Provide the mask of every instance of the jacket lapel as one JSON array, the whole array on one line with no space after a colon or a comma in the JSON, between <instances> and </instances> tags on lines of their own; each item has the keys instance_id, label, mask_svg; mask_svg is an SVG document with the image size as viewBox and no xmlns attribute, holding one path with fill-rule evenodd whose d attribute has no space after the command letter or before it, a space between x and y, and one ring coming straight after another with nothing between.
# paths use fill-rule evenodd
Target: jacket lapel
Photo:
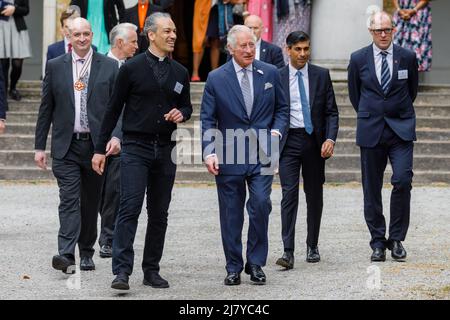
<instances>
[{"instance_id":1,"label":"jacket lapel","mask_svg":"<svg viewBox=\"0 0 450 320\"><path fill-rule=\"evenodd\" d=\"M225 76L224 74L224 79L230 88L230 90L229 91L233 93L240 103L241 107L244 111L244 115L247 116L247 113L243 96L241 88L236 74L232 60L231 60L227 62L228 63L224 66L226 74Z\"/></svg>"},{"instance_id":2,"label":"jacket lapel","mask_svg":"<svg viewBox=\"0 0 450 320\"><path fill-rule=\"evenodd\" d=\"M93 55L91 65L89 78L88 89L87 101L89 101L91 95L95 85L95 81L99 71L101 64L99 56L100 55L93 51Z\"/></svg>"},{"instance_id":3,"label":"jacket lapel","mask_svg":"<svg viewBox=\"0 0 450 320\"><path fill-rule=\"evenodd\" d=\"M368 64L369 70L376 88L380 95L384 95L382 88L380 84L376 75L375 64L372 45L371 45L367 47L366 54L366 60Z\"/></svg>"},{"instance_id":4,"label":"jacket lapel","mask_svg":"<svg viewBox=\"0 0 450 320\"><path fill-rule=\"evenodd\" d=\"M308 70L309 90L309 98L310 110L312 110L314 103L315 96L318 79L318 77L314 66L310 64L308 66Z\"/></svg>"},{"instance_id":5,"label":"jacket lapel","mask_svg":"<svg viewBox=\"0 0 450 320\"><path fill-rule=\"evenodd\" d=\"M251 116L256 114L256 109L261 98L263 97L265 86L264 81L264 76L263 71L259 68L258 63L253 62L253 101L252 114Z\"/></svg>"},{"instance_id":6,"label":"jacket lapel","mask_svg":"<svg viewBox=\"0 0 450 320\"><path fill-rule=\"evenodd\" d=\"M262 40L261 39L260 52L260 59L258 60L265 62L266 57L267 53L267 47L266 43Z\"/></svg>"},{"instance_id":7,"label":"jacket lapel","mask_svg":"<svg viewBox=\"0 0 450 320\"><path fill-rule=\"evenodd\" d=\"M395 45L393 47L393 71L391 81L389 85L388 92L389 93L393 87L394 84L398 78L398 71L401 59L401 53L399 49L400 48Z\"/></svg>"},{"instance_id":8,"label":"jacket lapel","mask_svg":"<svg viewBox=\"0 0 450 320\"><path fill-rule=\"evenodd\" d=\"M74 90L73 77L72 58L72 54L68 53L67 53L64 59L64 78L66 79L71 103L72 103L73 108L75 105Z\"/></svg>"}]
</instances>

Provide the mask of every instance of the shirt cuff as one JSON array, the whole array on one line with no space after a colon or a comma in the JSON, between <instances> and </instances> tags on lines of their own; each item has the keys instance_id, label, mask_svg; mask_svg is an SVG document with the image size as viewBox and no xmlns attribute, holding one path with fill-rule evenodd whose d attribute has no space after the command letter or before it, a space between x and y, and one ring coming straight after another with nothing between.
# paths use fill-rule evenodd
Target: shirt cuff
<instances>
[{"instance_id":1,"label":"shirt cuff","mask_svg":"<svg viewBox=\"0 0 450 320\"><path fill-rule=\"evenodd\" d=\"M335 143L335 141L331 139L326 139L326 141L331 141L334 145Z\"/></svg>"},{"instance_id":2,"label":"shirt cuff","mask_svg":"<svg viewBox=\"0 0 450 320\"><path fill-rule=\"evenodd\" d=\"M115 139L116 140L120 143L121 143L121 139L120 139L117 137L113 136L111 139L111 140Z\"/></svg>"},{"instance_id":3,"label":"shirt cuff","mask_svg":"<svg viewBox=\"0 0 450 320\"><path fill-rule=\"evenodd\" d=\"M282 139L282 135L281 132L277 129L273 129L272 128L271 133L275 133L278 134L280 139Z\"/></svg>"},{"instance_id":4,"label":"shirt cuff","mask_svg":"<svg viewBox=\"0 0 450 320\"><path fill-rule=\"evenodd\" d=\"M210 157L214 156L218 156L214 153L213 153L211 154L210 154L204 157L206 158L204 158L205 160L208 159Z\"/></svg>"}]
</instances>

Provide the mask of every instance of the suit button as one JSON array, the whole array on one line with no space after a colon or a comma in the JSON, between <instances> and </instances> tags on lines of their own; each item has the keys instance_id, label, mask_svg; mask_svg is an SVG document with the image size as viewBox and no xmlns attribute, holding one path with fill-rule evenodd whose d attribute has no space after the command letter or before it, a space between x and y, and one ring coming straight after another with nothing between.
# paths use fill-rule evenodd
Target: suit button
<instances>
[{"instance_id":1,"label":"suit button","mask_svg":"<svg viewBox=\"0 0 450 320\"><path fill-rule=\"evenodd\" d=\"M162 108L162 105L158 105L159 108Z\"/></svg>"},{"instance_id":2,"label":"suit button","mask_svg":"<svg viewBox=\"0 0 450 320\"><path fill-rule=\"evenodd\" d=\"M157 120L157 123L160 124L160 120Z\"/></svg>"},{"instance_id":3,"label":"suit button","mask_svg":"<svg viewBox=\"0 0 450 320\"><path fill-rule=\"evenodd\" d=\"M383 100L386 101L387 99L385 96Z\"/></svg>"}]
</instances>

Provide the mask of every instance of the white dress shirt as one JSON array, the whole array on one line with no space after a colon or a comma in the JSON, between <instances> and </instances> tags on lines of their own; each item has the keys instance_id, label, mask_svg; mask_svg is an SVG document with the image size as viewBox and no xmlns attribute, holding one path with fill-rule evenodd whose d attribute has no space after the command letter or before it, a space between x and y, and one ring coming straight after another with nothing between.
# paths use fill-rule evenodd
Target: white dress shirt
<instances>
[{"instance_id":1,"label":"white dress shirt","mask_svg":"<svg viewBox=\"0 0 450 320\"><path fill-rule=\"evenodd\" d=\"M73 86L78 79L76 72L77 68L79 73L81 72L81 69L85 63L88 63L87 72L90 74L91 65L92 59L89 58L93 55L93 49L91 48L87 55L83 58L79 57L73 49L72 54L72 64ZM86 132L90 132L81 128L80 119L81 97L81 91L74 89L75 107L75 113L74 132L77 133ZM85 59L84 63L80 63L79 59Z\"/></svg>"},{"instance_id":2,"label":"white dress shirt","mask_svg":"<svg viewBox=\"0 0 450 320\"><path fill-rule=\"evenodd\" d=\"M260 60L261 48L261 39L260 39L256 42L255 46L256 45L255 59L258 60Z\"/></svg>"},{"instance_id":3,"label":"white dress shirt","mask_svg":"<svg viewBox=\"0 0 450 320\"><path fill-rule=\"evenodd\" d=\"M310 101L309 96L309 87L308 66L307 62L302 69L298 70L289 63L289 73L290 95L290 128L305 128L303 114L301 100L299 88L298 78L297 71L301 72L303 76L303 81L305 89L308 102ZM305 107L310 108L310 105Z\"/></svg>"},{"instance_id":4,"label":"white dress shirt","mask_svg":"<svg viewBox=\"0 0 450 320\"><path fill-rule=\"evenodd\" d=\"M391 77L391 81L392 80L393 72L393 45L392 42L390 46L387 50L382 50L379 48L374 44L373 43L373 48L375 67L376 75L378 80L381 86L381 75L382 61L382 57L381 52L384 51L388 53L386 57Z\"/></svg>"},{"instance_id":5,"label":"white dress shirt","mask_svg":"<svg viewBox=\"0 0 450 320\"><path fill-rule=\"evenodd\" d=\"M119 68L124 64L126 60L121 60L114 55L111 50L110 50L107 55L108 57L113 59L117 61L118 63Z\"/></svg>"},{"instance_id":6,"label":"white dress shirt","mask_svg":"<svg viewBox=\"0 0 450 320\"><path fill-rule=\"evenodd\" d=\"M68 53L69 51L69 45L70 41L65 37L64 38L64 43L65 53Z\"/></svg>"}]
</instances>

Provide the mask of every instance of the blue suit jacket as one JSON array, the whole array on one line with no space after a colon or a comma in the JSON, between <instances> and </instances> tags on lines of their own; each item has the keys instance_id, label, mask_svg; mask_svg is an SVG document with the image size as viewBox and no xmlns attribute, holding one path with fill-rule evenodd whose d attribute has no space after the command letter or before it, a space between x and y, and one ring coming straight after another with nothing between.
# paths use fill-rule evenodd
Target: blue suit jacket
<instances>
[{"instance_id":1,"label":"blue suit jacket","mask_svg":"<svg viewBox=\"0 0 450 320\"><path fill-rule=\"evenodd\" d=\"M210 73L206 82L204 93L202 100L200 119L202 124L202 149L205 156L212 153L217 153L220 162L218 174L227 175L245 175L249 170L251 163L249 159L250 153L248 144L244 147L238 145L233 137L227 137L226 129L242 129L245 133L249 129L255 129L258 134L260 129L264 129L268 136L258 136L258 146L266 155L270 155L269 144L271 140L270 130L274 129L284 132L288 123L289 111L278 70L275 66L255 60L253 64L253 80L254 100L251 117L247 115L244 100L232 60L223 65ZM223 143L216 138L213 144L203 133L211 129L218 129L223 136ZM223 163L230 148L234 155L227 155L233 158L234 163ZM238 165L238 149L241 154L245 152L245 162ZM260 169L260 157L256 166L250 167Z\"/></svg>"},{"instance_id":2,"label":"blue suit jacket","mask_svg":"<svg viewBox=\"0 0 450 320\"><path fill-rule=\"evenodd\" d=\"M47 62L52 59L56 58L65 54L66 53L65 50L64 40L62 40L48 46L47 55ZM92 46L94 51L96 52L97 51L97 47L96 46Z\"/></svg>"},{"instance_id":3,"label":"blue suit jacket","mask_svg":"<svg viewBox=\"0 0 450 320\"><path fill-rule=\"evenodd\" d=\"M261 40L260 54L260 58L259 60L276 66L279 69L285 66L284 57L281 48L275 45L270 43L263 40Z\"/></svg>"},{"instance_id":4,"label":"blue suit jacket","mask_svg":"<svg viewBox=\"0 0 450 320\"><path fill-rule=\"evenodd\" d=\"M0 65L0 119L6 119L6 111L7 99L6 95L4 77L3 72L1 64Z\"/></svg>"},{"instance_id":5,"label":"blue suit jacket","mask_svg":"<svg viewBox=\"0 0 450 320\"><path fill-rule=\"evenodd\" d=\"M379 141L386 123L404 141L416 141L416 134L415 130L416 120L413 104L417 94L418 86L418 67L415 53L396 45L393 48L393 74L386 96L383 92L376 75L372 44L357 51L352 54L348 68L348 85L350 100L357 113L357 123L356 142L359 147L374 147ZM407 70L408 75L407 79L399 79L399 70Z\"/></svg>"}]
</instances>

